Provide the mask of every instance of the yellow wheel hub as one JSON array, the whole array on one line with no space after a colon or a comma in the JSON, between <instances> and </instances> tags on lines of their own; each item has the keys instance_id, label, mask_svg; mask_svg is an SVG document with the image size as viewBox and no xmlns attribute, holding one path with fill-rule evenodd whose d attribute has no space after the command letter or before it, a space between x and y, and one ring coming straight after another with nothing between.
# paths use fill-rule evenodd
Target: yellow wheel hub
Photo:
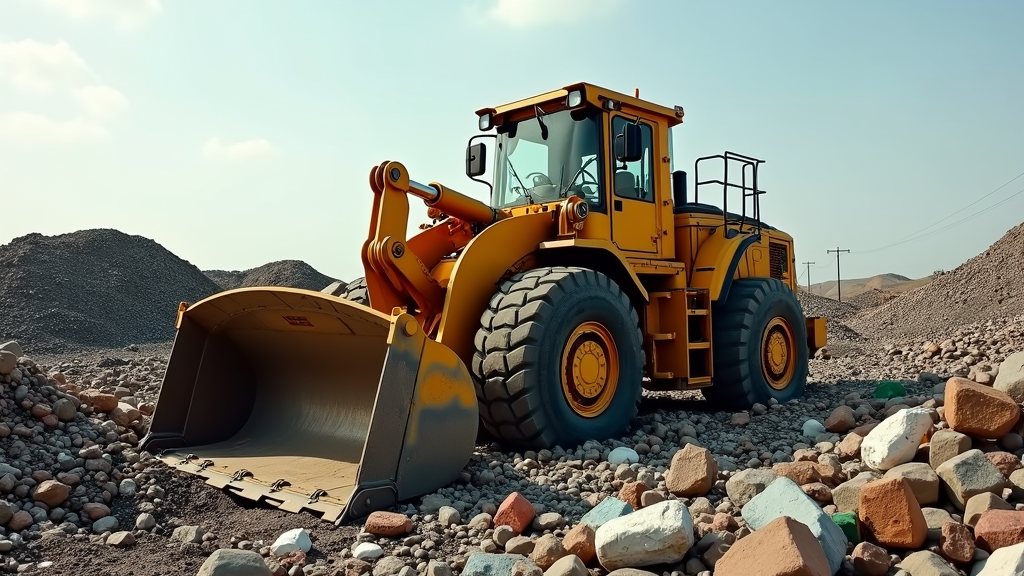
<instances>
[{"instance_id":1,"label":"yellow wheel hub","mask_svg":"<svg viewBox=\"0 0 1024 576\"><path fill-rule=\"evenodd\" d=\"M596 417L606 410L614 396L617 385L619 369L619 356L613 339L607 328L596 322L586 322L577 327L570 336L563 351L561 365L561 376L563 393L571 408L578 414L585 417Z\"/></svg>"},{"instance_id":2,"label":"yellow wheel hub","mask_svg":"<svg viewBox=\"0 0 1024 576\"><path fill-rule=\"evenodd\" d=\"M796 346L794 334L791 326L786 320L777 316L770 321L763 334L761 347L762 369L765 379L772 388L778 390L783 390L791 384L796 370Z\"/></svg>"}]
</instances>

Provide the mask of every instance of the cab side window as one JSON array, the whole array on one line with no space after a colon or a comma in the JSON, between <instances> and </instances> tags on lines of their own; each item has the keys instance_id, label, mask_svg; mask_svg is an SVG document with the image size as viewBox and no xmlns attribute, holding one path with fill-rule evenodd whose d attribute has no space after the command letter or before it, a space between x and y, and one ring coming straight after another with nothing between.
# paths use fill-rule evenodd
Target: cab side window
<instances>
[{"instance_id":1,"label":"cab side window","mask_svg":"<svg viewBox=\"0 0 1024 576\"><path fill-rule=\"evenodd\" d=\"M616 196L620 197L654 202L653 151L653 130L650 125L641 122L641 141L643 154L640 160L628 163L618 162L614 157L614 151L610 160L615 168L614 179L614 191ZM612 134L613 138L621 133L624 125L634 120L621 116L617 116L612 119Z\"/></svg>"}]
</instances>

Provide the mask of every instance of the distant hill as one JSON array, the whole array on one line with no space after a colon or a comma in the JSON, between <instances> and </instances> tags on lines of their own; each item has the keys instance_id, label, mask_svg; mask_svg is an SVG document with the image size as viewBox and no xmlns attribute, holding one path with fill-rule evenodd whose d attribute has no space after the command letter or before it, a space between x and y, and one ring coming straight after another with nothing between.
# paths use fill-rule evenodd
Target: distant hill
<instances>
[{"instance_id":1,"label":"distant hill","mask_svg":"<svg viewBox=\"0 0 1024 576\"><path fill-rule=\"evenodd\" d=\"M876 275L868 278L843 279L841 286L842 298L845 301L854 299L862 294L879 292L892 294L894 296L900 294L931 282L931 278L927 277L915 280L899 274L890 273ZM834 299L839 298L839 287L835 279L811 285L810 293L816 295Z\"/></svg>"},{"instance_id":2,"label":"distant hill","mask_svg":"<svg viewBox=\"0 0 1024 576\"><path fill-rule=\"evenodd\" d=\"M305 262L294 260L283 260L269 263L259 267L243 271L208 270L204 271L205 275L225 290L243 287L264 286L280 286L320 291L336 280L321 273Z\"/></svg>"}]
</instances>

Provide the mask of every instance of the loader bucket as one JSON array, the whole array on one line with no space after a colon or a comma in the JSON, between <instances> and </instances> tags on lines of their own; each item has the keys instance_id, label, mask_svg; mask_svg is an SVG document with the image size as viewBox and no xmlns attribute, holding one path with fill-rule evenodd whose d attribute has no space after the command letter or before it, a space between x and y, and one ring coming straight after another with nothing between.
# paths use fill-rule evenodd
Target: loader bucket
<instances>
[{"instance_id":1,"label":"loader bucket","mask_svg":"<svg viewBox=\"0 0 1024 576\"><path fill-rule=\"evenodd\" d=\"M177 332L149 432L141 446L177 469L203 477L208 484L291 512L308 511L327 521L343 522L441 488L457 478L474 450L478 420L477 402L471 377L464 363L452 350L426 337L416 320L409 314L388 315L329 294L289 288L242 288L217 294L180 311Z\"/></svg>"}]
</instances>

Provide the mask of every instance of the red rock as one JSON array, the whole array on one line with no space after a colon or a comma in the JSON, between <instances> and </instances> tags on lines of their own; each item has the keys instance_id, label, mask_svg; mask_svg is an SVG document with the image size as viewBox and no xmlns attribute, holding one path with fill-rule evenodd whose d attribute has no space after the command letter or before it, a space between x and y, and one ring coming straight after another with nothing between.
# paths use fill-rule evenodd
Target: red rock
<instances>
[{"instance_id":1,"label":"red rock","mask_svg":"<svg viewBox=\"0 0 1024 576\"><path fill-rule=\"evenodd\" d=\"M1020 407L1007 393L974 382L965 378L953 377L948 380L945 389L944 415L951 429L969 435L986 439L997 439L1010 432L1017 423L1020 416Z\"/></svg>"},{"instance_id":2,"label":"red rock","mask_svg":"<svg viewBox=\"0 0 1024 576\"><path fill-rule=\"evenodd\" d=\"M816 501L820 505L829 505L833 500L831 491L829 487L823 483L818 482L802 485L801 488L805 494L806 494Z\"/></svg>"},{"instance_id":3,"label":"red rock","mask_svg":"<svg viewBox=\"0 0 1024 576\"><path fill-rule=\"evenodd\" d=\"M992 509L984 513L975 526L974 531L976 545L986 551L991 552L997 549L1024 542L1024 511Z\"/></svg>"},{"instance_id":4,"label":"red rock","mask_svg":"<svg viewBox=\"0 0 1024 576\"><path fill-rule=\"evenodd\" d=\"M859 576L884 576L888 573L891 563L891 559L887 551L883 548L868 542L861 542L855 546L851 555L856 574Z\"/></svg>"},{"instance_id":5,"label":"red rock","mask_svg":"<svg viewBox=\"0 0 1024 576\"><path fill-rule=\"evenodd\" d=\"M553 564L558 560L568 554L559 539L552 534L546 534L537 539L534 548L529 557L535 564L543 570L547 570Z\"/></svg>"},{"instance_id":6,"label":"red rock","mask_svg":"<svg viewBox=\"0 0 1024 576\"><path fill-rule=\"evenodd\" d=\"M827 430L831 432L842 433L846 432L853 428L856 424L856 416L852 408L846 405L841 405L834 409L827 419L824 424Z\"/></svg>"},{"instance_id":7,"label":"red rock","mask_svg":"<svg viewBox=\"0 0 1024 576\"><path fill-rule=\"evenodd\" d=\"M1024 467L1020 459L1013 454L1005 452L997 451L984 454L1000 471L1003 475L1007 477L1015 471Z\"/></svg>"},{"instance_id":8,"label":"red rock","mask_svg":"<svg viewBox=\"0 0 1024 576\"><path fill-rule=\"evenodd\" d=\"M746 537L736 541L715 564L714 576L831 576L832 572L822 547L807 526L789 517L784 516L773 521Z\"/></svg>"},{"instance_id":9,"label":"red rock","mask_svg":"<svg viewBox=\"0 0 1024 576\"><path fill-rule=\"evenodd\" d=\"M842 439L835 447L837 455L843 460L855 458L860 456L860 447L864 437L854 431Z\"/></svg>"},{"instance_id":10,"label":"red rock","mask_svg":"<svg viewBox=\"0 0 1024 576\"><path fill-rule=\"evenodd\" d=\"M927 539L928 526L920 506L908 482L901 478L883 479L866 483L861 489L858 510L858 516L865 534L869 535L881 546L896 548L920 548Z\"/></svg>"},{"instance_id":11,"label":"red rock","mask_svg":"<svg viewBox=\"0 0 1024 576\"><path fill-rule=\"evenodd\" d=\"M363 529L364 531L377 536L393 538L405 535L412 531L413 525L412 519L403 514L383 511L375 511L368 516Z\"/></svg>"},{"instance_id":12,"label":"red rock","mask_svg":"<svg viewBox=\"0 0 1024 576\"><path fill-rule=\"evenodd\" d=\"M710 525L711 531L716 532L733 532L738 530L739 526L735 518L731 515L727 513L716 513L713 520Z\"/></svg>"},{"instance_id":13,"label":"red rock","mask_svg":"<svg viewBox=\"0 0 1024 576\"><path fill-rule=\"evenodd\" d=\"M115 409L118 403L116 396L104 393L96 389L86 389L79 393L79 397L82 403L92 407L95 412L109 412Z\"/></svg>"},{"instance_id":14,"label":"red rock","mask_svg":"<svg viewBox=\"0 0 1024 576\"><path fill-rule=\"evenodd\" d=\"M50 509L60 506L68 497L71 491L71 487L63 483L52 480L48 480L38 484L33 492L34 499L47 505Z\"/></svg>"},{"instance_id":15,"label":"red rock","mask_svg":"<svg viewBox=\"0 0 1024 576\"><path fill-rule=\"evenodd\" d=\"M19 510L13 514L12 518L8 521L7 528L11 532L19 532L29 527L33 524L33 518L27 511Z\"/></svg>"},{"instance_id":16,"label":"red rock","mask_svg":"<svg viewBox=\"0 0 1024 576\"><path fill-rule=\"evenodd\" d=\"M623 501L630 504L635 509L640 509L642 505L641 497L648 489L647 485L639 481L626 482L619 491L618 498Z\"/></svg>"},{"instance_id":17,"label":"red rock","mask_svg":"<svg viewBox=\"0 0 1024 576\"><path fill-rule=\"evenodd\" d=\"M946 521L941 528L940 547L942 555L953 562L964 563L971 561L974 557L975 549L974 537L968 527L956 522Z\"/></svg>"},{"instance_id":18,"label":"red rock","mask_svg":"<svg viewBox=\"0 0 1024 576\"><path fill-rule=\"evenodd\" d=\"M580 523L567 532L563 538L562 544L567 553L576 555L588 566L593 565L596 555L595 530L590 526L586 524Z\"/></svg>"},{"instance_id":19,"label":"red rock","mask_svg":"<svg viewBox=\"0 0 1024 576\"><path fill-rule=\"evenodd\" d=\"M872 430L880 424L880 422L870 422L853 429L852 433L856 434L862 437L866 437Z\"/></svg>"},{"instance_id":20,"label":"red rock","mask_svg":"<svg viewBox=\"0 0 1024 576\"><path fill-rule=\"evenodd\" d=\"M56 415L51 413L52 414L48 414L40 419L41 421L46 427L51 429L56 428L59 424L59 419Z\"/></svg>"},{"instance_id":21,"label":"red rock","mask_svg":"<svg viewBox=\"0 0 1024 576\"><path fill-rule=\"evenodd\" d=\"M47 480L51 480L54 478L50 472L43 470L37 470L32 472L31 476L37 483L41 483Z\"/></svg>"},{"instance_id":22,"label":"red rock","mask_svg":"<svg viewBox=\"0 0 1024 576\"><path fill-rule=\"evenodd\" d=\"M671 493L677 496L691 497L706 495L711 489L717 477L718 471L717 463L709 450L692 444L687 444L683 449L676 452L665 475L666 488Z\"/></svg>"},{"instance_id":23,"label":"red rock","mask_svg":"<svg viewBox=\"0 0 1024 576\"><path fill-rule=\"evenodd\" d=\"M525 529L531 525L536 513L532 504L524 497L517 492L512 492L499 506L493 522L495 526L509 525L516 534L521 534Z\"/></svg>"},{"instance_id":24,"label":"red rock","mask_svg":"<svg viewBox=\"0 0 1024 576\"><path fill-rule=\"evenodd\" d=\"M97 520L110 514L110 508L104 504L98 503L87 503L83 505L83 511L90 520Z\"/></svg>"},{"instance_id":25,"label":"red rock","mask_svg":"<svg viewBox=\"0 0 1024 576\"><path fill-rule=\"evenodd\" d=\"M31 413L35 418L40 419L52 413L51 408L47 405L41 403L33 405L31 409Z\"/></svg>"},{"instance_id":26,"label":"red rock","mask_svg":"<svg viewBox=\"0 0 1024 576\"><path fill-rule=\"evenodd\" d=\"M804 462L781 463L774 466L773 469L778 475L787 477L799 485L803 485L818 482L834 487L844 479L836 477L835 470L830 467L814 462Z\"/></svg>"}]
</instances>

